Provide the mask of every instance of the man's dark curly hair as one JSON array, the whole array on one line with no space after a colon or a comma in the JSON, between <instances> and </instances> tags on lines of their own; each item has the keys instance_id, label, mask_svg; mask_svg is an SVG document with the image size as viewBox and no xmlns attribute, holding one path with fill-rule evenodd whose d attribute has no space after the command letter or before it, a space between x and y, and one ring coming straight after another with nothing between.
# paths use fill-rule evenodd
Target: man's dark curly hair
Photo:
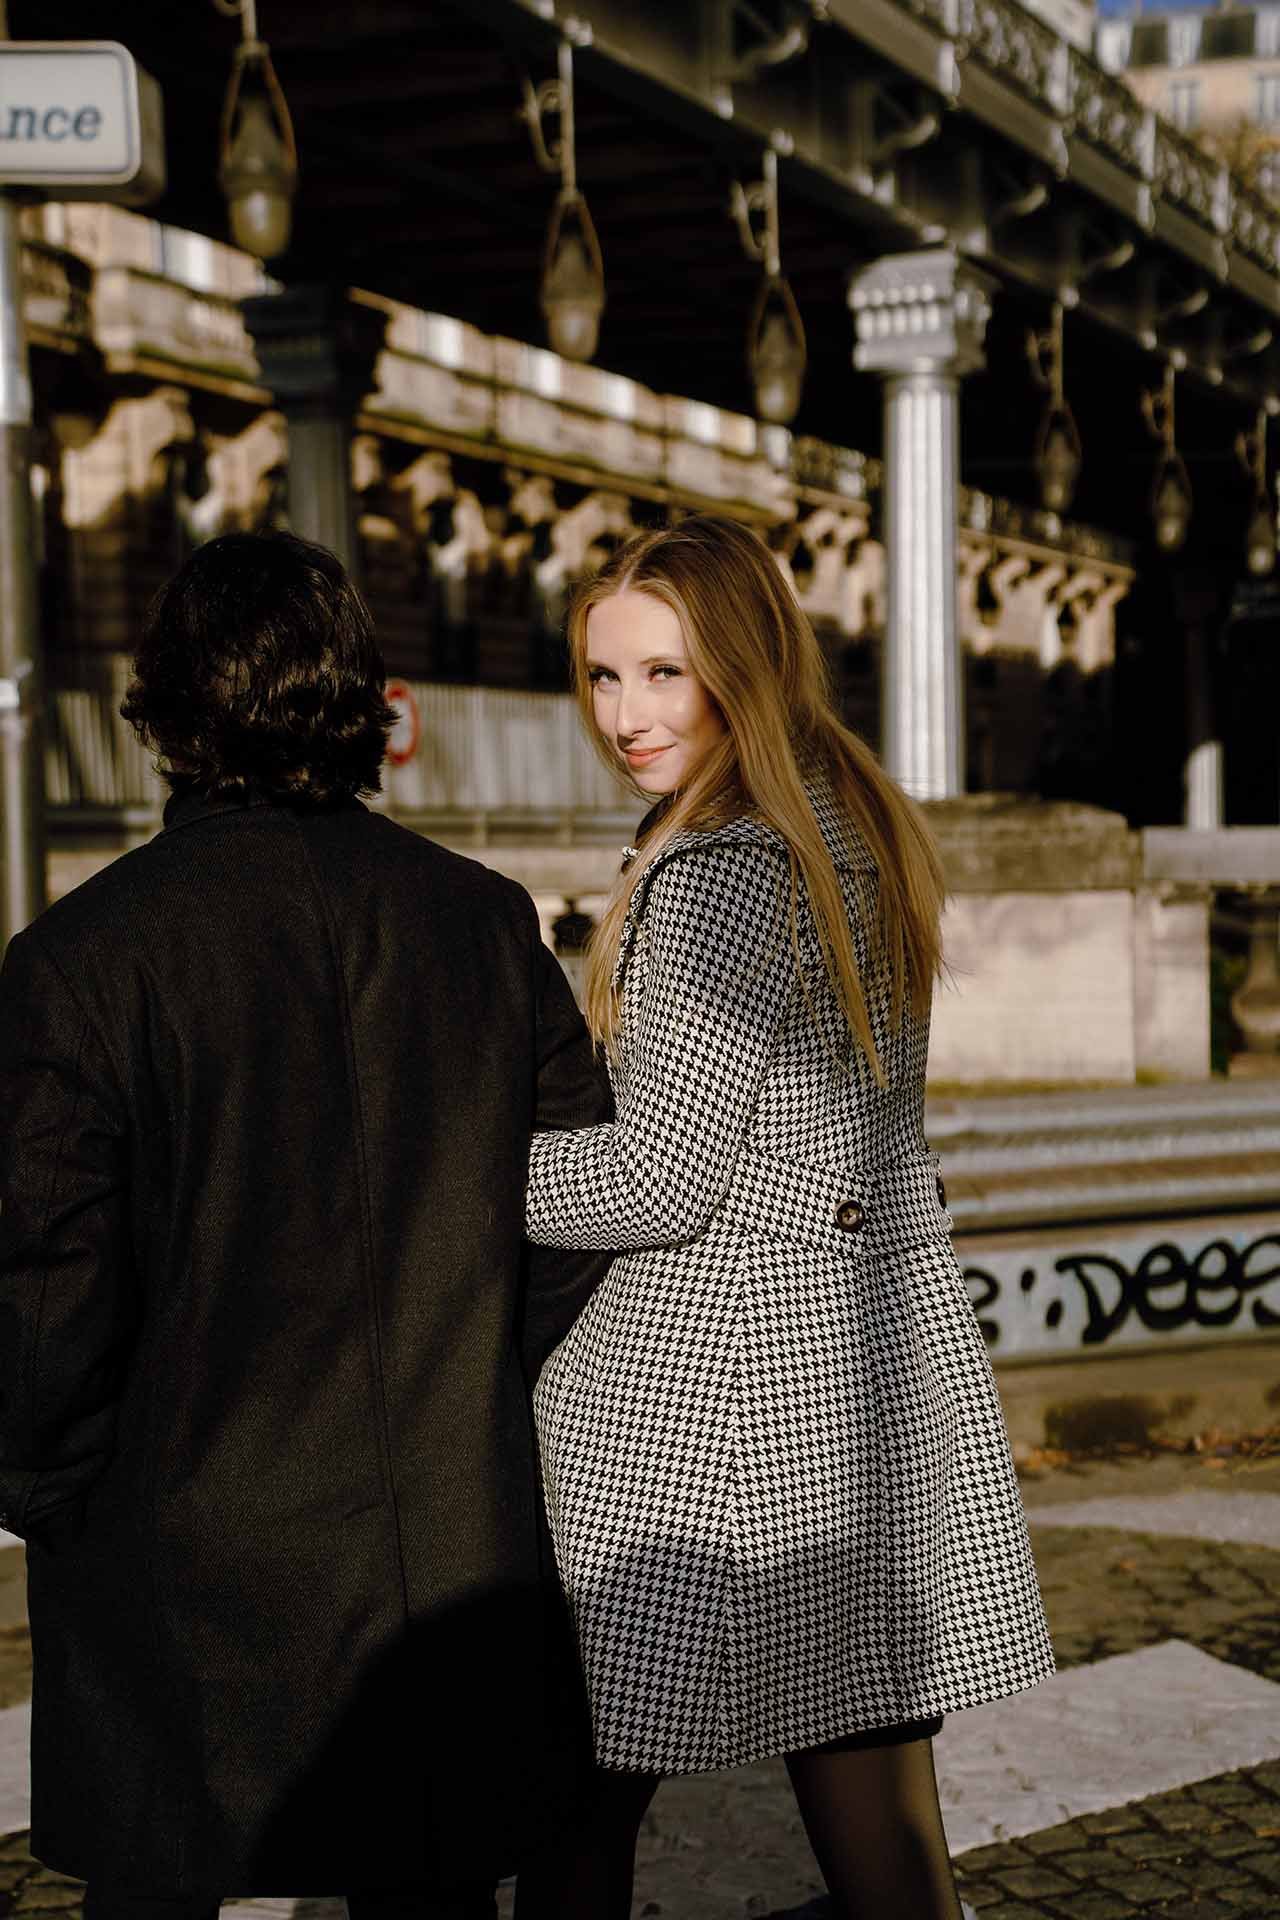
<instances>
[{"instance_id":1,"label":"man's dark curly hair","mask_svg":"<svg viewBox=\"0 0 1280 1920\"><path fill-rule=\"evenodd\" d=\"M161 772L173 788L241 798L251 788L283 801L320 805L378 791L387 737L396 716L383 697L384 670L368 609L335 555L321 546L287 534L229 534L201 546L158 594L148 610L122 713L155 756Z\"/></svg>"}]
</instances>

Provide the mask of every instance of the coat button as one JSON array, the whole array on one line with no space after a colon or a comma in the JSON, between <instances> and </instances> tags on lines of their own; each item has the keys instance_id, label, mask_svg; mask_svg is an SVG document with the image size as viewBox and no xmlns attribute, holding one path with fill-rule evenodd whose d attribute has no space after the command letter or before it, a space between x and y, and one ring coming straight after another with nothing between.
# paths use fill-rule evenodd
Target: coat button
<instances>
[{"instance_id":1,"label":"coat button","mask_svg":"<svg viewBox=\"0 0 1280 1920\"><path fill-rule=\"evenodd\" d=\"M936 1192L939 1205L945 1210L947 1204L945 1184L940 1173L936 1177Z\"/></svg>"},{"instance_id":2,"label":"coat button","mask_svg":"<svg viewBox=\"0 0 1280 1920\"><path fill-rule=\"evenodd\" d=\"M835 1219L841 1229L851 1232L856 1231L863 1225L865 1218L865 1210L862 1204L855 1200L847 1200L840 1203L835 1210Z\"/></svg>"}]
</instances>

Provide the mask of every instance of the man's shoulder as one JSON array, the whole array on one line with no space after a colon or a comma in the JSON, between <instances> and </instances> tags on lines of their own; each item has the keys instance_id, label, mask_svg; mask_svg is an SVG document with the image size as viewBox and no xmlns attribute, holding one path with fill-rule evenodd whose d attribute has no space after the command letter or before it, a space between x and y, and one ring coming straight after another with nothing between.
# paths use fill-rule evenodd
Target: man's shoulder
<instances>
[{"instance_id":1,"label":"man's shoulder","mask_svg":"<svg viewBox=\"0 0 1280 1920\"><path fill-rule=\"evenodd\" d=\"M526 890L517 882L479 860L448 847L383 814L368 811L349 820L347 830L363 843L368 857L381 865L391 883L440 891L475 908L526 917L532 912L532 903Z\"/></svg>"},{"instance_id":2,"label":"man's shoulder","mask_svg":"<svg viewBox=\"0 0 1280 1920\"><path fill-rule=\"evenodd\" d=\"M108 931L112 926L129 927L143 904L153 898L158 869L156 839L115 856L45 908L31 926L38 941L55 946L72 945L83 938Z\"/></svg>"},{"instance_id":3,"label":"man's shoulder","mask_svg":"<svg viewBox=\"0 0 1280 1920\"><path fill-rule=\"evenodd\" d=\"M190 856L198 853L195 836L186 830L159 833L144 845L121 854L45 909L34 924L35 939L74 965L76 953L144 943L172 907L188 908ZM386 894L402 888L412 895L446 897L468 914L489 915L506 920L528 919L534 912L526 889L493 869L374 812L356 808L342 819L315 820L321 842L335 835L347 841L349 867ZM277 839L274 854L259 856L277 860L283 856ZM203 894L206 911L213 905L207 893Z\"/></svg>"}]
</instances>

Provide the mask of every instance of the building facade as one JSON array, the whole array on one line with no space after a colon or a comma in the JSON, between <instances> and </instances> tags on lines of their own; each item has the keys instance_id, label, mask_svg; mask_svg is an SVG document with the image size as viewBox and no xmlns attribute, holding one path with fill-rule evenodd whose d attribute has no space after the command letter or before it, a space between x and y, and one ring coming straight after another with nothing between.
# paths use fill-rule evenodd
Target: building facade
<instances>
[{"instance_id":1,"label":"building facade","mask_svg":"<svg viewBox=\"0 0 1280 1920\"><path fill-rule=\"evenodd\" d=\"M1126 18L1101 21L1095 30L1098 61L1109 72L1122 73L1137 96L1271 198L1280 193L1280 4L1251 7L1141 12Z\"/></svg>"}]
</instances>

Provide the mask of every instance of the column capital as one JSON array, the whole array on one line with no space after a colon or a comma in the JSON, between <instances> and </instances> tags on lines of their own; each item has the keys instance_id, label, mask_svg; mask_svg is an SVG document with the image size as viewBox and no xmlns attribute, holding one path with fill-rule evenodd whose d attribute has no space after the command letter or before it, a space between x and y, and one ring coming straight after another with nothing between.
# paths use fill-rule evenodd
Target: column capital
<instances>
[{"instance_id":1,"label":"column capital","mask_svg":"<svg viewBox=\"0 0 1280 1920\"><path fill-rule=\"evenodd\" d=\"M890 376L929 373L959 377L984 367L984 336L997 281L962 260L953 250L944 248L887 255L852 275L847 298L855 316L857 339L853 360L856 369Z\"/></svg>"},{"instance_id":2,"label":"column capital","mask_svg":"<svg viewBox=\"0 0 1280 1920\"><path fill-rule=\"evenodd\" d=\"M291 284L274 293L251 296L241 302L241 310L258 356L264 384L269 387L278 406L290 418L352 413L373 386L375 362L382 346L388 318L385 311L351 299L344 288L323 284Z\"/></svg>"}]
</instances>

